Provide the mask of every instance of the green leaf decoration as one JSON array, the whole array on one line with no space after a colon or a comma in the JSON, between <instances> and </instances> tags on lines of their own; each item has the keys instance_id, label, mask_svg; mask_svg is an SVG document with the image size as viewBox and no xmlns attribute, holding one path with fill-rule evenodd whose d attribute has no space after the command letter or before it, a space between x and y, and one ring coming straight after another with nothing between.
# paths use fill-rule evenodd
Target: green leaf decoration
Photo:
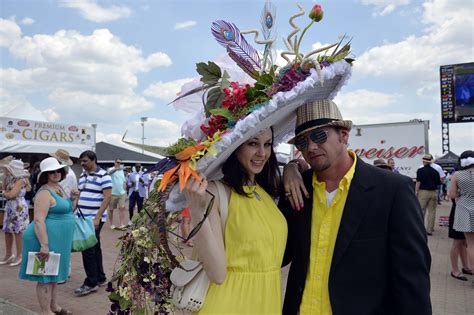
<instances>
[{"instance_id":1,"label":"green leaf decoration","mask_svg":"<svg viewBox=\"0 0 474 315\"><path fill-rule=\"evenodd\" d=\"M165 150L167 156L173 156L180 152L188 147L196 145L196 141L193 139L184 138L180 138L178 141L167 148Z\"/></svg>"},{"instance_id":2,"label":"green leaf decoration","mask_svg":"<svg viewBox=\"0 0 474 315\"><path fill-rule=\"evenodd\" d=\"M255 100L258 98L267 96L264 91L266 87L260 84L256 84L255 87L252 87L248 88L245 94L246 98L249 100Z\"/></svg>"},{"instance_id":3,"label":"green leaf decoration","mask_svg":"<svg viewBox=\"0 0 474 315\"><path fill-rule=\"evenodd\" d=\"M207 96L207 100L205 105L205 109L206 117L209 117L211 114L210 110L214 109L219 108L222 102L225 97L225 93L222 90L220 86L218 87L214 87L209 90Z\"/></svg>"},{"instance_id":4,"label":"green leaf decoration","mask_svg":"<svg viewBox=\"0 0 474 315\"><path fill-rule=\"evenodd\" d=\"M216 109L211 109L210 112L213 115L222 116L228 119L231 119L232 117L232 113L226 108L214 108Z\"/></svg>"},{"instance_id":5,"label":"green leaf decoration","mask_svg":"<svg viewBox=\"0 0 474 315\"><path fill-rule=\"evenodd\" d=\"M270 86L272 85L274 80L273 79L272 75L267 73L262 73L257 81L257 83L258 83L266 87Z\"/></svg>"},{"instance_id":6,"label":"green leaf decoration","mask_svg":"<svg viewBox=\"0 0 474 315\"><path fill-rule=\"evenodd\" d=\"M201 82L202 82L207 85L214 85L218 83L222 76L222 72L219 66L215 63L211 61L210 60L207 64L205 63L197 63L196 66L196 70L201 76Z\"/></svg>"}]
</instances>

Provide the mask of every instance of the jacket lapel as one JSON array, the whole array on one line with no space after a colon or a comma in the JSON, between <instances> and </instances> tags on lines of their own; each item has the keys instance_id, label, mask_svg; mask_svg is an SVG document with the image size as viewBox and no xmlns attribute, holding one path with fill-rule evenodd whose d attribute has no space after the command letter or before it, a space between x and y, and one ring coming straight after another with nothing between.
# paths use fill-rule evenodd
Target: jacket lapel
<instances>
[{"instance_id":1,"label":"jacket lapel","mask_svg":"<svg viewBox=\"0 0 474 315\"><path fill-rule=\"evenodd\" d=\"M347 249L355 235L361 222L365 216L366 210L373 196L369 195L370 190L374 187L371 180L370 172L367 172L368 166L363 161L358 158L354 175L350 187L347 199L344 208L338 232L338 234L333 255L331 271L335 268Z\"/></svg>"}]
</instances>

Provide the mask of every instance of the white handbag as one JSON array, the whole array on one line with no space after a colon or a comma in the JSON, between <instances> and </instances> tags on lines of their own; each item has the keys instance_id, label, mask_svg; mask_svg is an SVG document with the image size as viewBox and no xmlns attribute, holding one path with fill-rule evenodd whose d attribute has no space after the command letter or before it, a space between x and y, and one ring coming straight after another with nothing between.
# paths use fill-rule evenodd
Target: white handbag
<instances>
[{"instance_id":1,"label":"white handbag","mask_svg":"<svg viewBox=\"0 0 474 315\"><path fill-rule=\"evenodd\" d=\"M200 310L206 297L210 281L200 261L185 259L180 263L180 267L176 267L171 271L170 279L173 285L171 289L172 295L172 303L176 308L194 312ZM228 208L228 200L226 191L222 183L216 180L216 184L220 203L220 214L222 231L223 237L224 234Z\"/></svg>"}]
</instances>

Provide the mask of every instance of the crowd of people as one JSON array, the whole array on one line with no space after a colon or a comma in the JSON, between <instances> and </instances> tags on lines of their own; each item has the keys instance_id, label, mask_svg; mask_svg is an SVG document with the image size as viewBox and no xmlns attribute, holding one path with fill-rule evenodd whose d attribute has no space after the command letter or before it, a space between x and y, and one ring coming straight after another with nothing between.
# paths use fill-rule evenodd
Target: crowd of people
<instances>
[{"instance_id":1,"label":"crowd of people","mask_svg":"<svg viewBox=\"0 0 474 315\"><path fill-rule=\"evenodd\" d=\"M0 265L7 265L11 267L20 266L19 279L37 282L37 296L42 314L69 314L57 303L57 285L66 282L71 273L71 247L74 228L74 212L78 207L86 218L91 218L94 222L97 244L81 253L86 277L82 286L73 291L76 296L83 296L95 291L101 286L106 284L106 277L103 267L100 234L103 224L108 221L111 229L125 229L131 222L135 207L137 212L141 211L144 198L148 197L151 176L144 173L140 164L135 164L128 172L120 159L116 159L114 166L106 170L97 165L97 155L92 151L85 151L79 157L79 162L83 170L78 179L72 168L73 162L66 150L59 149L40 162L36 163L28 170L28 164L9 156L0 161L0 168L2 179L2 196L6 200L4 213L3 228L5 235L5 252L0 261ZM58 274L54 276L39 276L26 273L29 252L38 252L37 257L41 260L48 260L50 253L57 253L61 255ZM30 206L34 208L34 219L30 224L29 211ZM130 201L128 218L125 209L128 198ZM114 212L118 214L118 226L114 225Z\"/></svg>"},{"instance_id":2,"label":"crowd of people","mask_svg":"<svg viewBox=\"0 0 474 315\"><path fill-rule=\"evenodd\" d=\"M351 123L337 116L336 123L307 125L308 121L319 121L317 117L307 117L299 123L305 126L292 141L303 154L304 160L291 161L284 169L283 184L279 184L280 177L272 142L272 129L266 129L242 145L229 157L223 169L229 212L229 216L224 230L212 226L220 226L218 199L214 204L214 210L193 240L198 254L212 282L203 311L218 312L233 309L256 311L255 305L261 305L257 313L278 312L274 298L280 297L279 267L292 261L283 311L287 313L311 313L316 308L344 313L354 307L364 307L363 313L395 307L402 312L430 313L429 274L430 259L425 236L433 233L439 185L446 181L448 195L453 201L450 222L449 236L454 239L451 251L452 277L464 281L473 273L469 262L474 261L473 198L474 152L466 151L459 157L462 170L445 177L434 166L433 157L427 153L423 158L423 166L418 169L414 188L408 178L398 175L392 161L376 160L373 165L384 171L378 171L358 159L346 147ZM70 167L73 163L66 150L58 150L39 164L39 171L32 186L23 162L9 157L1 161L6 187L3 195L6 200L3 230L5 234L5 254L0 263L14 267L20 265L19 278L37 282L37 295L42 312L67 313L56 300L57 284L66 281L70 273L70 258L74 208L79 207L86 216L94 219L98 244L82 253L86 277L82 286L74 291L77 296L87 295L105 284L106 276L103 270L100 233L107 218L112 229L127 227L126 200L129 200L129 217L133 216L135 207L140 211L152 180L137 164L128 175L120 159L116 160L114 166L106 170L98 166L95 152L85 151L78 157L83 170L78 180ZM189 235L189 224L197 224L208 201L206 190L217 194L214 182L202 184L191 180L184 191L190 207L183 212L183 236ZM62 253L58 276L34 276L25 274L28 251L37 251L46 260L50 252ZM363 275L367 257L373 257L370 272L380 275L372 281L352 279L358 274ZM34 192L34 221L29 225L27 192ZM386 292L397 289L401 294L395 306L383 300ZM282 185L286 190L279 203L280 212L273 201ZM388 274L404 277L403 286L387 278ZM335 103L330 102L316 106L326 106L337 112ZM361 211L372 220L361 223ZM113 213L118 211L118 226L114 225ZM422 228L426 209L428 226ZM394 207L398 208L396 216L389 216ZM320 212L311 211L317 201ZM388 250L391 258L381 259ZM352 250L341 256L350 244ZM413 294L418 296L417 303L413 303ZM463 268L457 267L459 258ZM371 298L361 302L363 296Z\"/></svg>"},{"instance_id":3,"label":"crowd of people","mask_svg":"<svg viewBox=\"0 0 474 315\"><path fill-rule=\"evenodd\" d=\"M273 147L274 128L267 128L259 132L232 152L223 165L225 198L214 198L207 221L199 222L209 206L210 198L219 194L216 182L190 178L183 191L189 208L183 214L183 223L193 226L202 223L199 231L187 245L193 246L211 282L201 313L222 313L347 314L395 313L400 314L431 314L430 277L431 256L427 244L427 235L433 234L437 200L437 191L446 178L435 168L431 154L424 155L414 185L412 179L398 174L393 161L376 160L373 167L359 159L347 147L352 122L343 119L336 104L328 100L310 102L298 108L294 139L289 140L303 155L304 159L289 161L281 175ZM71 167L73 163L67 151L59 150L40 162L33 188L23 162L9 157L0 162L6 185L3 195L7 200L3 225L6 245L1 264L20 267L19 278L37 282L37 296L42 314L69 314L57 300L57 285L67 280L71 270L70 258L75 208L93 220L98 243L81 253L86 277L82 285L73 292L81 297L95 291L107 281L103 266L100 233L107 219L112 229L124 229L136 210L141 211L153 180L138 164L128 173L120 159L116 159L113 167L106 170L97 165L97 155L89 150L78 156L82 171L77 181ZM474 263L474 151L465 151L460 158L460 170L449 176L448 195L453 201L452 216L449 234L454 239L451 251L452 277L465 281L472 272L470 261ZM52 252L61 254L58 276L35 276L26 274L28 252L38 252L39 259L47 259ZM281 293L280 267L291 263L284 302ZM25 195L29 190L34 192L34 221L30 223ZM219 216L223 208L228 209L228 216L223 227ZM189 234L190 226L184 226L182 231L184 239ZM114 225L114 212L118 214L118 224ZM129 204L129 218L126 214L127 199ZM457 267L460 258L463 268Z\"/></svg>"}]
</instances>

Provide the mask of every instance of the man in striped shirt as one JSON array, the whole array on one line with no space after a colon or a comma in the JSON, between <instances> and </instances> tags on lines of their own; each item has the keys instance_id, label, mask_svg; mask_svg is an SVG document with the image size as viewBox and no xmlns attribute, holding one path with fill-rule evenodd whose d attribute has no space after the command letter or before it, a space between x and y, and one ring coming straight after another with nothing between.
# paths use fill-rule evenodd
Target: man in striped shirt
<instances>
[{"instance_id":1,"label":"man in striped shirt","mask_svg":"<svg viewBox=\"0 0 474 315\"><path fill-rule=\"evenodd\" d=\"M97 166L97 155L92 151L84 151L79 157L80 163L84 170L80 176L78 186L80 194L78 205L85 217L93 218L98 242L95 246L82 252L83 262L84 268L87 276L82 286L74 291L76 296L83 296L96 291L98 287L106 284L106 276L103 269L101 245L100 242L100 232L107 216L106 211L111 198L112 184L110 175L103 169Z\"/></svg>"}]
</instances>

